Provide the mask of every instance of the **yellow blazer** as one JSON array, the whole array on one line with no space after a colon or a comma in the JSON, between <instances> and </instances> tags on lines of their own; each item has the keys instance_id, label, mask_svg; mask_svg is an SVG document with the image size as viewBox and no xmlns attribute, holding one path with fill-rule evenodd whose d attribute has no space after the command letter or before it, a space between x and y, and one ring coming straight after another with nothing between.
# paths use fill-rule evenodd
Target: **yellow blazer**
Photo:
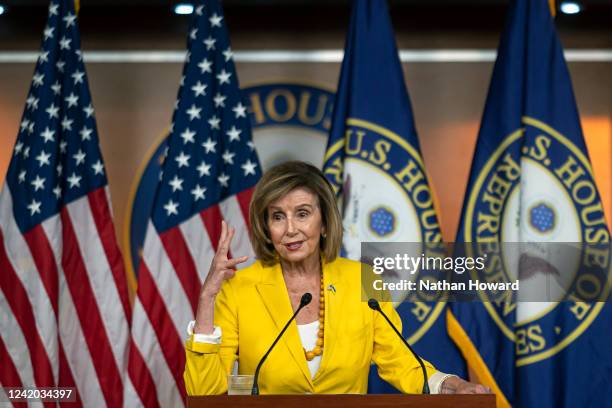
<instances>
[{"instance_id":1,"label":"yellow blazer","mask_svg":"<svg viewBox=\"0 0 612 408\"><path fill-rule=\"evenodd\" d=\"M295 320L289 327L262 366L259 378L260 394L346 393L366 393L370 365L373 361L378 367L380 376L401 391L407 393L420 393L423 385L422 372L418 363L379 313L371 310L361 298L361 263L340 258L332 262L323 264L323 276L325 291L325 313L324 346L320 368L312 379L307 364ZM259 361L293 313L280 265L265 267L258 261L251 266L240 271L231 279L225 282L216 298L214 323L222 329L222 341L220 345L193 342L193 336L186 341L186 364L184 376L187 393L191 395L205 395L227 393L227 376L238 358L239 374L253 374ZM391 303L381 303L381 307L401 332L401 321ZM425 362L428 376L436 371L430 363Z\"/></svg>"}]
</instances>

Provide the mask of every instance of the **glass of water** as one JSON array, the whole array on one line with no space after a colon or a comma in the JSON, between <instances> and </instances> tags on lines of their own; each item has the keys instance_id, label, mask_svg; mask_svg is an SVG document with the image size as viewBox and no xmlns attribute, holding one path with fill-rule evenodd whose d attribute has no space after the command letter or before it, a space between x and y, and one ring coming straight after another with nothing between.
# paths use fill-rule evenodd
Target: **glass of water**
<instances>
[{"instance_id":1,"label":"glass of water","mask_svg":"<svg viewBox=\"0 0 612 408\"><path fill-rule=\"evenodd\" d=\"M250 395L252 390L254 379L254 375L228 375L227 379L228 383L228 395Z\"/></svg>"}]
</instances>

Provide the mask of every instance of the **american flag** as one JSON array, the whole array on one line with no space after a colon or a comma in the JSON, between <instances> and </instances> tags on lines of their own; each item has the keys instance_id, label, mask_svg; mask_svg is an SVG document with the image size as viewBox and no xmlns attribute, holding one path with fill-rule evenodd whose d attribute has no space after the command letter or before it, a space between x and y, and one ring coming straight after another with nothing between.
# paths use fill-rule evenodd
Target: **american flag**
<instances>
[{"instance_id":1,"label":"american flag","mask_svg":"<svg viewBox=\"0 0 612 408\"><path fill-rule=\"evenodd\" d=\"M99 147L95 118L80 48L80 39L73 0L53 0L50 5L40 55L37 62L13 154L0 197L0 362L0 382L2 386L77 387L77 404L88 406L121 406L123 401L123 381L127 362L130 310L123 261L116 242L105 171Z\"/></svg>"},{"instance_id":2,"label":"american flag","mask_svg":"<svg viewBox=\"0 0 612 408\"><path fill-rule=\"evenodd\" d=\"M226 26L220 2L215 0L197 2L192 18L188 40L188 51L168 141L168 148L146 236L138 273L138 292L135 300L128 373L134 389L126 388L126 405L142 404L146 406L182 406L185 401L183 374L185 362L184 343L188 322L194 319L200 287L206 275L217 246L222 218L237 229L230 251L238 256L254 254L248 236L248 206L253 187L260 177L260 167L251 137L250 122L246 105L240 93Z\"/></svg>"}]
</instances>

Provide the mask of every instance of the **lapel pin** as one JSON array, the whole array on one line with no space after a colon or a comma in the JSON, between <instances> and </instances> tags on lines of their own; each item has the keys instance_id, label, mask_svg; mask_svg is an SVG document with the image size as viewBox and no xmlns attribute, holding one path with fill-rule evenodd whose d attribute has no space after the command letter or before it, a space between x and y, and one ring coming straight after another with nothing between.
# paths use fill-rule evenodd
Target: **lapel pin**
<instances>
[{"instance_id":1,"label":"lapel pin","mask_svg":"<svg viewBox=\"0 0 612 408\"><path fill-rule=\"evenodd\" d=\"M334 285L333 284L329 284L327 290L333 292L334 294L336 293L336 289Z\"/></svg>"}]
</instances>

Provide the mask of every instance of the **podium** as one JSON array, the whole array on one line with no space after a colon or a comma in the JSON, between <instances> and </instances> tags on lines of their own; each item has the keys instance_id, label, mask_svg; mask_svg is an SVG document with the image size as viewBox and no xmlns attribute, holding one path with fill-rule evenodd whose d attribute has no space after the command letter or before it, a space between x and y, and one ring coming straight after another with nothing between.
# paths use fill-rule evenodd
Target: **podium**
<instances>
[{"instance_id":1,"label":"podium","mask_svg":"<svg viewBox=\"0 0 612 408\"><path fill-rule=\"evenodd\" d=\"M268 395L252 396L248 395L192 396L187 397L187 408L235 408L250 407L273 408L279 407L304 408L320 407L331 408L418 408L495 408L495 394L467 395L410 395L388 394L354 395L312 395Z\"/></svg>"}]
</instances>

